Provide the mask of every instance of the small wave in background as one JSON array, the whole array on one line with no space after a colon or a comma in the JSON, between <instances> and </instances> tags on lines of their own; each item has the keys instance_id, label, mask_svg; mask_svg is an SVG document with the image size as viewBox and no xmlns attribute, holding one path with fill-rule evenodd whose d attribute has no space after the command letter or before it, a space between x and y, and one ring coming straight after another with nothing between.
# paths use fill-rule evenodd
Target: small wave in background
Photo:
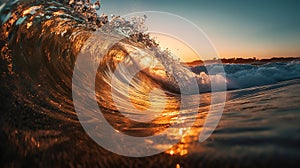
<instances>
[{"instance_id":1,"label":"small wave in background","mask_svg":"<svg viewBox=\"0 0 300 168\"><path fill-rule=\"evenodd\" d=\"M209 78L208 71L209 71L211 76L216 77L220 76L226 80L227 84L227 90L242 89L252 87L257 87L259 86L275 84L279 82L296 79L300 77L300 61L291 61L289 62L281 62L269 63L261 65L241 64L220 64L222 65L215 64L204 66L197 66L190 69L195 73L198 74L203 78ZM220 68L224 68L225 74L218 73Z\"/></svg>"}]
</instances>

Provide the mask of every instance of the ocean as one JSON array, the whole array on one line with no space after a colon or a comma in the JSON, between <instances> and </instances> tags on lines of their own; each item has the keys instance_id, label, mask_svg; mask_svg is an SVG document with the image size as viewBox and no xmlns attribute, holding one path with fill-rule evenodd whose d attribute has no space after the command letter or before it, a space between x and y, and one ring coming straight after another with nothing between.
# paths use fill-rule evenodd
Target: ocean
<instances>
[{"instance_id":1,"label":"ocean","mask_svg":"<svg viewBox=\"0 0 300 168\"><path fill-rule=\"evenodd\" d=\"M134 30L129 23L118 20L101 31L87 20L65 4L55 1L4 1L1 6L1 31L0 35L1 59L0 107L1 111L0 126L0 167L177 167L299 167L300 132L300 61L266 63L262 65L240 64L214 64L203 66L188 67L169 56L167 52L155 51L155 43L145 37L138 37L139 41L125 34ZM204 132L212 134L201 141L199 137ZM142 139L156 135L161 139ZM122 25L126 32L114 28ZM111 126L103 125L103 117ZM101 109L101 115L97 110Z\"/></svg>"}]
</instances>

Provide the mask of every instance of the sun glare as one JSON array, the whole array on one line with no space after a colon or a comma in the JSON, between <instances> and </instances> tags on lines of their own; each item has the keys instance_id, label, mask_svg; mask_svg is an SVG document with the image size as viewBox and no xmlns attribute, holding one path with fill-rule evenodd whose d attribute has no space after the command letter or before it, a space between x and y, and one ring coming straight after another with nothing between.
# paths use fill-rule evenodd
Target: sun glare
<instances>
[{"instance_id":1,"label":"sun glare","mask_svg":"<svg viewBox=\"0 0 300 168\"><path fill-rule=\"evenodd\" d=\"M192 61L201 59L201 58L187 43L180 40L175 37L166 34L158 33L151 33L150 35L157 41L162 49L167 49L171 51L174 55L174 57L180 58L180 61L183 62L190 62Z\"/></svg>"}]
</instances>

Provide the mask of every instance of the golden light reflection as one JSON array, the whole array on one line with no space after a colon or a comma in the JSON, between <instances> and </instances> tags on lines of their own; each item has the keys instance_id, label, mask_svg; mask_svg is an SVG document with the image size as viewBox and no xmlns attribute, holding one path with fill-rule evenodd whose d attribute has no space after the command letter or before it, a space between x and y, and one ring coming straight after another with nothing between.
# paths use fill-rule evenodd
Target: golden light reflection
<instances>
[{"instance_id":1,"label":"golden light reflection","mask_svg":"<svg viewBox=\"0 0 300 168\"><path fill-rule=\"evenodd\" d=\"M32 26L32 22L28 22L30 23L27 23L26 27L27 25L27 29L28 29Z\"/></svg>"},{"instance_id":2,"label":"golden light reflection","mask_svg":"<svg viewBox=\"0 0 300 168\"><path fill-rule=\"evenodd\" d=\"M23 11L23 16L24 16L28 14L34 14L36 11L37 10L41 8L41 5L37 6L33 6Z\"/></svg>"},{"instance_id":3,"label":"golden light reflection","mask_svg":"<svg viewBox=\"0 0 300 168\"><path fill-rule=\"evenodd\" d=\"M185 133L181 141L176 145L175 145L170 149L165 152L165 153L170 155L173 156L184 156L188 154L190 149L189 147L191 146L193 142L197 142L198 141L198 137L201 132L203 129L203 125L205 121L207 115L210 108L210 106L209 105L202 107L198 108L198 114L196 120L191 128L180 128L178 134L183 134L184 131ZM203 94L205 95L201 95L201 101L208 103L211 101L211 98L209 94Z\"/></svg>"},{"instance_id":4,"label":"golden light reflection","mask_svg":"<svg viewBox=\"0 0 300 168\"><path fill-rule=\"evenodd\" d=\"M106 68L100 68L96 80L96 90L99 107L104 110L114 111L114 113L104 113L106 120L117 130L127 135L139 137L145 137L155 135L159 135L167 130L166 138L170 140L181 139L180 142L172 147L170 143L154 145L152 142L148 142L151 148L160 149L170 149L165 152L172 156L184 156L188 154L190 149L189 148L192 143L198 140L198 136L202 129L211 100L210 96L207 94L195 95L200 97L201 102L207 106L199 108L198 106L199 102L193 102L193 100L197 100L199 99L192 96L190 97L191 101L188 109L184 109L184 115L179 115L180 109L180 97L172 94L160 94L160 92L152 95L150 94L153 90L158 89L164 90L160 84L159 79L159 75L163 79L167 79L166 76L164 67L156 64L144 54L134 60L141 66L145 62L147 68L142 72L137 73L133 79L129 79L125 76L119 79L114 79L114 86L111 85L112 81L103 78L102 70ZM103 59L103 62L111 62L111 64L104 64L111 67L109 68L113 71L118 67L120 62L126 63L126 66L131 67L132 65L126 62L128 56L122 47L114 46ZM199 112L196 117L196 121L192 128L186 127L182 127L183 123L189 122L193 122L195 116L190 116L194 112ZM120 97L116 97L113 99L111 93L112 89L117 92ZM148 122L139 122L140 118ZM133 119L129 117L136 117ZM150 107L152 109L148 111Z\"/></svg>"},{"instance_id":5,"label":"golden light reflection","mask_svg":"<svg viewBox=\"0 0 300 168\"><path fill-rule=\"evenodd\" d=\"M122 51L118 50L110 50L110 53L109 54L113 56L114 57L112 57L114 61L120 62L123 61L126 55L126 53L125 52L121 50Z\"/></svg>"}]
</instances>

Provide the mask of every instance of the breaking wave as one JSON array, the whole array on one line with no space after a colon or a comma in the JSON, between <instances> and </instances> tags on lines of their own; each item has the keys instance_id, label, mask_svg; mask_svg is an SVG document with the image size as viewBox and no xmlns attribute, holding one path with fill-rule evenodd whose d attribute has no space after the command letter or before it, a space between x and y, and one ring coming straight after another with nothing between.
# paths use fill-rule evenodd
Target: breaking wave
<instances>
[{"instance_id":1,"label":"breaking wave","mask_svg":"<svg viewBox=\"0 0 300 168\"><path fill-rule=\"evenodd\" d=\"M290 62L277 62L269 63L262 65L240 64L221 64L223 65L216 64L204 66L199 66L192 68L192 71L200 76L205 79L211 78L215 82L226 80L227 85L227 89L231 90L236 89L240 89L252 87L257 87L259 86L275 84L279 82L296 79L300 78L300 61L292 61ZM225 73L218 73L220 68L224 68ZM210 76L207 75L209 70Z\"/></svg>"},{"instance_id":2,"label":"breaking wave","mask_svg":"<svg viewBox=\"0 0 300 168\"><path fill-rule=\"evenodd\" d=\"M72 91L72 83L74 70L81 71L74 77L81 81L76 87L85 88L90 85L94 86L98 105L106 119L117 130L136 137L143 137L158 134L173 125L177 132L164 137L172 140L186 131L189 127L182 127L183 122L193 123L197 112L201 121L208 116L211 105L219 103L209 93L213 84L217 91L224 91L223 84L227 83L227 89L237 91L229 94L228 99L242 96L247 92L239 89L275 84L284 81L300 78L300 62L270 63L262 65L238 64L215 64L190 68L177 61L169 51L161 50L155 41L143 32L147 29L143 24L146 17L136 17L128 20L115 16L109 21L106 15L96 16L94 10L83 6L72 7L64 0L51 1L47 0L10 1L6 0L0 3L0 19L1 23L0 40L1 57L0 61L1 95L0 105L2 117L0 119L1 134L8 135L4 146L9 143L13 148L7 147L6 152L18 148L18 156L25 158L29 155L36 158L36 151L49 149L50 156L46 154L40 159L45 162L52 154L55 144L63 144L56 147L65 152L58 156L55 151L54 158L64 163L69 153L78 152L77 159L71 158L75 163L78 158L84 161L93 158L98 163L99 156L104 157L110 157L106 152L92 153L81 158L82 154L86 151L91 151L93 142L84 134L74 107ZM79 55L84 57L90 55L97 67L96 75L87 73L81 70L92 68L86 66L85 62L78 62ZM194 133L195 138L199 132L203 132L204 124L196 123L200 129ZM248 106L239 102L230 102L233 109L237 106ZM76 96L92 101L82 91ZM183 96L188 103L181 109ZM213 113L212 118L215 122L220 116ZM99 134L103 139L110 138L107 134ZM95 83L91 82L89 74L95 79ZM222 98L222 92L217 92L217 96ZM238 120L230 120L235 126ZM254 103L249 105L255 107L261 107ZM110 160L113 164L119 157ZM178 118L180 109L183 114ZM198 87L192 87L196 81ZM250 90L251 94L255 95L255 91ZM278 135L283 135L280 128ZM245 141L248 145L248 134ZM87 141L89 145L81 145ZM149 148L157 148L151 144ZM77 12L84 9L85 13ZM257 126L253 119L252 125ZM271 123L277 126L277 123L272 121ZM243 126L248 129L248 123ZM275 95L271 91L268 95ZM256 128L253 134L257 135ZM286 140L291 140L289 135ZM240 150L236 153L239 157ZM82 108L90 104L84 104Z\"/></svg>"}]
</instances>

